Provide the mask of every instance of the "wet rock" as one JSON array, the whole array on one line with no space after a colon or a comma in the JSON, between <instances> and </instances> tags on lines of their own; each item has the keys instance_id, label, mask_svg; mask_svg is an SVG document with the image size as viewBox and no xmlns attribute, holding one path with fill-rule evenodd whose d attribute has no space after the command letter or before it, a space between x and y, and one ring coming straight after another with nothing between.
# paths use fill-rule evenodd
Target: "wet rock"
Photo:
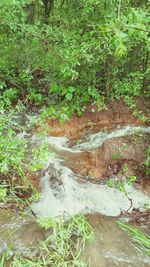
<instances>
[{"instance_id":1,"label":"wet rock","mask_svg":"<svg viewBox=\"0 0 150 267\"><path fill-rule=\"evenodd\" d=\"M90 177L95 179L102 179L116 174L127 175L125 176L137 175L137 167L144 159L145 151L148 143L142 141L138 143L134 142L133 136L127 136L125 137L113 138L105 141L100 147L92 151L86 152L80 152L75 154L70 152L65 152L63 155L64 161L64 165L70 168L76 173L86 177ZM123 166L127 166L126 170ZM144 134L142 138L144 138Z\"/></svg>"}]
</instances>

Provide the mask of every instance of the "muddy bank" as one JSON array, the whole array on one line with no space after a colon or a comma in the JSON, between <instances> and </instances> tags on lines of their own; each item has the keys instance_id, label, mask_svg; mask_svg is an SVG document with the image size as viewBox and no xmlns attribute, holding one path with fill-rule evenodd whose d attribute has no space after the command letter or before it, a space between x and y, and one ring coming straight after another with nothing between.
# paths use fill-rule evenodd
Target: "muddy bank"
<instances>
[{"instance_id":1,"label":"muddy bank","mask_svg":"<svg viewBox=\"0 0 150 267\"><path fill-rule=\"evenodd\" d=\"M121 126L130 124L133 125L145 125L141 121L133 116L131 109L128 108L122 100L118 100L120 101L115 101L110 103L106 103L106 109L102 111L98 111L97 107L93 105L87 107L81 117L79 117L76 115L72 116L70 120L65 122L61 124L56 120L46 120L49 127L49 134L55 136L64 136L69 137L72 141L77 140L85 135L90 131L96 132L102 129L106 128L112 130L117 125L121 125ZM146 116L150 118L150 112L149 108L150 104L150 100L146 102L140 98L136 100L137 104L137 109L144 112L142 113Z\"/></svg>"},{"instance_id":2,"label":"muddy bank","mask_svg":"<svg viewBox=\"0 0 150 267\"><path fill-rule=\"evenodd\" d=\"M128 223L132 226L136 228L142 229L145 232L149 235L150 235L150 209L147 209L146 212L140 212L139 209L135 209L131 212L133 213L128 213L128 212L121 215L119 219L123 221L124 223Z\"/></svg>"}]
</instances>

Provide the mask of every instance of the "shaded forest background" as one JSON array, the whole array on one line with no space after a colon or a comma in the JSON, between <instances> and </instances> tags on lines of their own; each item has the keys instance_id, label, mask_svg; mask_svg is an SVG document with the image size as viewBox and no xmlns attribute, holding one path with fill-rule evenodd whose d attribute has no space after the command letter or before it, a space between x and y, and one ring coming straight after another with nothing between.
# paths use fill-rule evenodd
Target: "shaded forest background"
<instances>
[{"instance_id":1,"label":"shaded forest background","mask_svg":"<svg viewBox=\"0 0 150 267\"><path fill-rule=\"evenodd\" d=\"M104 98L111 99L118 99L123 96L127 104L132 107L134 105L133 98L139 96L150 97L150 91L149 83L150 69L149 61L150 39L149 27L150 23L150 1L142 0L100 0L35 0L1 0L0 5L0 53L1 57L0 62L0 103L4 106L15 104L18 100L27 106L48 107L45 112L51 116L55 116L59 106L59 114L63 122L66 119L74 112L80 115L87 104L94 101L100 108L103 107L103 102Z\"/></svg>"}]
</instances>

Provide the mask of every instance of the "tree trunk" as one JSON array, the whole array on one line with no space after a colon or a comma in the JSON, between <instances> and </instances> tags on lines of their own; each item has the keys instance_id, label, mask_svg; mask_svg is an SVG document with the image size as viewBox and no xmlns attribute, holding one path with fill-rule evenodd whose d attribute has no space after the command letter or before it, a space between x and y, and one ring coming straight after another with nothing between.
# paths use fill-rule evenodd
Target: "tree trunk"
<instances>
[{"instance_id":1,"label":"tree trunk","mask_svg":"<svg viewBox=\"0 0 150 267\"><path fill-rule=\"evenodd\" d=\"M146 72L149 64L148 65L149 61L149 51L147 51L145 58L143 62L143 71L144 75L142 85L142 90L143 92L147 91L148 87L147 89L148 85L148 76Z\"/></svg>"},{"instance_id":2,"label":"tree trunk","mask_svg":"<svg viewBox=\"0 0 150 267\"><path fill-rule=\"evenodd\" d=\"M44 6L44 11L45 9L44 14L45 12L44 16L44 20L45 24L48 24L49 17L52 10L54 4L54 0L43 0Z\"/></svg>"}]
</instances>

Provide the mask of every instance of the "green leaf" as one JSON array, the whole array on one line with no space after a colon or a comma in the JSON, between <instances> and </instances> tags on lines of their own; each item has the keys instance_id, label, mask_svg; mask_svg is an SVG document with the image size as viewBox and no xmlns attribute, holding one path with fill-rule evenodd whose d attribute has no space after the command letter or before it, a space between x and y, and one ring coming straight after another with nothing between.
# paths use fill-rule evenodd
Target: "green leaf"
<instances>
[{"instance_id":1,"label":"green leaf","mask_svg":"<svg viewBox=\"0 0 150 267\"><path fill-rule=\"evenodd\" d=\"M70 92L68 92L65 96L66 99L70 101L72 100L73 96L74 95Z\"/></svg>"},{"instance_id":2,"label":"green leaf","mask_svg":"<svg viewBox=\"0 0 150 267\"><path fill-rule=\"evenodd\" d=\"M135 176L130 176L127 182L129 186L130 185L131 185L136 181L137 177Z\"/></svg>"},{"instance_id":3,"label":"green leaf","mask_svg":"<svg viewBox=\"0 0 150 267\"><path fill-rule=\"evenodd\" d=\"M119 44L116 48L115 54L117 57L121 57L125 55L127 53L127 49L125 45L121 43L122 44Z\"/></svg>"},{"instance_id":4,"label":"green leaf","mask_svg":"<svg viewBox=\"0 0 150 267\"><path fill-rule=\"evenodd\" d=\"M113 178L111 178L107 181L107 185L112 188L116 187L115 186L115 182Z\"/></svg>"},{"instance_id":5,"label":"green leaf","mask_svg":"<svg viewBox=\"0 0 150 267\"><path fill-rule=\"evenodd\" d=\"M4 174L6 174L8 171L9 170L7 162L6 163L5 161L1 163L0 166L0 172Z\"/></svg>"},{"instance_id":6,"label":"green leaf","mask_svg":"<svg viewBox=\"0 0 150 267\"><path fill-rule=\"evenodd\" d=\"M125 190L124 185L122 181L119 181L118 186L119 191L124 192L125 192Z\"/></svg>"},{"instance_id":7,"label":"green leaf","mask_svg":"<svg viewBox=\"0 0 150 267\"><path fill-rule=\"evenodd\" d=\"M62 123L70 118L69 117L66 113L61 113L59 117L60 122Z\"/></svg>"}]
</instances>

